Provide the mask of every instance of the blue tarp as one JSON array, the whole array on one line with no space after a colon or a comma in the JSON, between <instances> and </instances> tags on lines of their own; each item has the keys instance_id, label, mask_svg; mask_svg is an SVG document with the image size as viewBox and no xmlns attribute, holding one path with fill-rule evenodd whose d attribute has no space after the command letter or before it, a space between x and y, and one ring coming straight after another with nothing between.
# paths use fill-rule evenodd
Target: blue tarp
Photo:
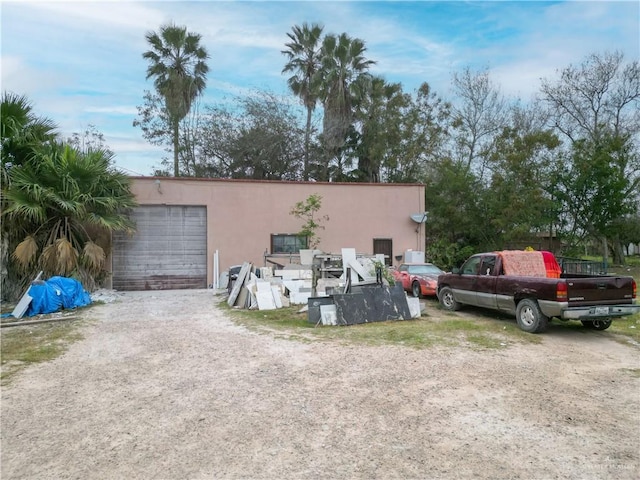
<instances>
[{"instance_id":1,"label":"blue tarp","mask_svg":"<svg viewBox=\"0 0 640 480\"><path fill-rule=\"evenodd\" d=\"M59 276L55 276L42 283L38 282L31 285L28 293L32 300L23 316L31 316L42 314L52 313L62 309L71 309L87 305L91 303L91 299L88 293L84 289L81 283L74 279Z\"/></svg>"}]
</instances>

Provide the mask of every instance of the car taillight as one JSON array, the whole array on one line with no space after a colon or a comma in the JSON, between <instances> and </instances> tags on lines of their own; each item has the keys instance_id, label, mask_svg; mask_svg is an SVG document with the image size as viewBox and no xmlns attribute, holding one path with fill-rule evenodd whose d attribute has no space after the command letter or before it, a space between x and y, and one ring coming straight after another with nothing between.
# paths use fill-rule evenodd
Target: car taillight
<instances>
[{"instance_id":1,"label":"car taillight","mask_svg":"<svg viewBox=\"0 0 640 480\"><path fill-rule=\"evenodd\" d=\"M560 282L557 284L556 297L557 301L566 301L568 297L567 288L567 284L564 282Z\"/></svg>"},{"instance_id":2,"label":"car taillight","mask_svg":"<svg viewBox=\"0 0 640 480\"><path fill-rule=\"evenodd\" d=\"M634 300L637 296L637 285L635 280L633 280L632 283L632 297Z\"/></svg>"}]
</instances>

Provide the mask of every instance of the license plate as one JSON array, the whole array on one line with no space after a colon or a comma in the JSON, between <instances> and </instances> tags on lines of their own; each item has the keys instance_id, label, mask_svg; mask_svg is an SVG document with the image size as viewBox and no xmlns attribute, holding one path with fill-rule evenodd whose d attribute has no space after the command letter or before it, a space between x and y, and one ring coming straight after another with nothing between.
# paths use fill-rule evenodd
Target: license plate
<instances>
[{"instance_id":1,"label":"license plate","mask_svg":"<svg viewBox=\"0 0 640 480\"><path fill-rule=\"evenodd\" d=\"M609 308L607 307L595 307L595 309L594 313L597 315L605 315L609 313Z\"/></svg>"}]
</instances>

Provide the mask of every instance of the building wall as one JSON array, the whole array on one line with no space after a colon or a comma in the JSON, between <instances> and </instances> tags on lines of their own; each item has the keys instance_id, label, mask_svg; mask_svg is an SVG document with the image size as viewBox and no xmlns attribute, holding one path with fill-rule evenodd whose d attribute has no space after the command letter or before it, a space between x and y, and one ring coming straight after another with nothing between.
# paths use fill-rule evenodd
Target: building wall
<instances>
[{"instance_id":1,"label":"building wall","mask_svg":"<svg viewBox=\"0 0 640 480\"><path fill-rule=\"evenodd\" d=\"M220 272L247 261L263 267L265 251L270 254L271 234L295 234L301 230L303 222L289 213L296 202L306 200L312 193L322 196L322 207L318 215L329 215L329 220L323 222L325 229L318 232L320 238L319 249L329 253L340 253L342 247L355 248L358 253L373 254L373 238L392 238L394 256L401 255L408 249L424 250L424 227L411 220L410 215L425 211L425 186L417 184L361 184L232 180L161 177L132 177L132 190L140 205L207 205L207 229L208 285L213 281L212 269L214 252L219 251Z\"/></svg>"}]
</instances>

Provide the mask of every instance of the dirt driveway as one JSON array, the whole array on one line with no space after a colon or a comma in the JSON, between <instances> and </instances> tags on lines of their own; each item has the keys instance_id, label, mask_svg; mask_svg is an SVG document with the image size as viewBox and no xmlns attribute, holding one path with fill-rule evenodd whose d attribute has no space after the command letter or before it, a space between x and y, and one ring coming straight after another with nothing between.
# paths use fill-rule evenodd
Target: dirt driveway
<instances>
[{"instance_id":1,"label":"dirt driveway","mask_svg":"<svg viewBox=\"0 0 640 480\"><path fill-rule=\"evenodd\" d=\"M613 341L601 331L578 334L551 329L541 344L513 345L503 349L478 351L463 347L417 350L401 347L340 346L334 343L301 343L254 333L233 324L215 305L220 299L208 291L126 292L118 302L92 307L85 315L98 320L84 328L85 337L57 360L29 368L2 391L1 479L95 479L175 479L198 478L233 479L395 479L512 478L533 479L636 479L640 477L640 347Z\"/></svg>"}]
</instances>

